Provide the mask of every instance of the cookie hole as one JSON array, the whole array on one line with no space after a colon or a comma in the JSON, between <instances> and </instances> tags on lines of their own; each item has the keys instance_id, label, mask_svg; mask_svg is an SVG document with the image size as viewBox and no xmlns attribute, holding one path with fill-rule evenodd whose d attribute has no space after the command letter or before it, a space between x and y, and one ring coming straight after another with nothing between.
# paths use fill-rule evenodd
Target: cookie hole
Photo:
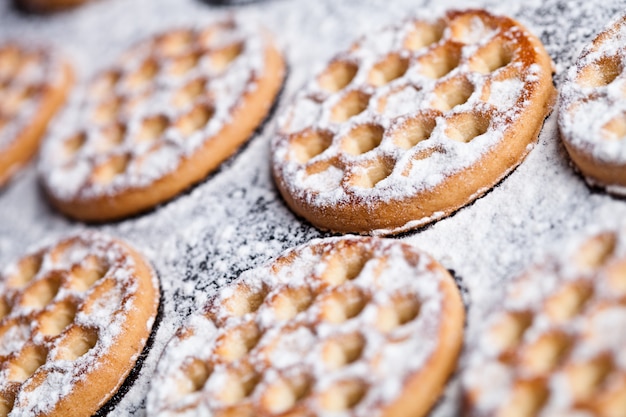
<instances>
[{"instance_id":1,"label":"cookie hole","mask_svg":"<svg viewBox=\"0 0 626 417\"><path fill-rule=\"evenodd\" d=\"M366 383L358 379L353 379L351 380L344 380L336 382L332 385L320 395L320 405L323 410L328 411L345 411L354 408L365 396L367 392L367 387Z\"/></svg>"},{"instance_id":2,"label":"cookie hole","mask_svg":"<svg viewBox=\"0 0 626 417\"><path fill-rule=\"evenodd\" d=\"M361 357L366 341L364 336L360 333L357 332L348 334L336 336L327 341L323 347L322 353L324 362L327 368L331 370L339 369L340 368L356 361Z\"/></svg>"},{"instance_id":3,"label":"cookie hole","mask_svg":"<svg viewBox=\"0 0 626 417\"><path fill-rule=\"evenodd\" d=\"M185 74L197 66L201 56L199 53L192 53L184 56L177 57L171 63L168 69L169 74L176 76L180 76Z\"/></svg>"},{"instance_id":4,"label":"cookie hole","mask_svg":"<svg viewBox=\"0 0 626 417\"><path fill-rule=\"evenodd\" d=\"M488 131L490 124L490 120L488 114L474 113L461 113L448 118L447 123L448 126L445 131L447 137L452 140L464 143L467 143L484 134Z\"/></svg>"},{"instance_id":5,"label":"cookie hole","mask_svg":"<svg viewBox=\"0 0 626 417\"><path fill-rule=\"evenodd\" d=\"M98 282L97 286L94 286L92 291L86 294L86 299L82 304L81 310L86 315L91 316L89 315L99 314L102 308L102 300L106 300L107 306L119 306L119 308L123 308L123 303L125 296L122 291L124 290L118 285L114 279L103 279Z\"/></svg>"},{"instance_id":6,"label":"cookie hole","mask_svg":"<svg viewBox=\"0 0 626 417\"><path fill-rule=\"evenodd\" d=\"M91 84L90 91L91 95L98 99L103 98L106 96L110 95L113 91L121 76L119 71L110 71L100 74Z\"/></svg>"},{"instance_id":7,"label":"cookie hole","mask_svg":"<svg viewBox=\"0 0 626 417\"><path fill-rule=\"evenodd\" d=\"M11 311L11 305L4 297L0 297L0 320L9 315Z\"/></svg>"},{"instance_id":8,"label":"cookie hole","mask_svg":"<svg viewBox=\"0 0 626 417\"><path fill-rule=\"evenodd\" d=\"M168 118L164 115L156 115L143 119L143 120L133 140L139 143L152 143L162 137L169 124Z\"/></svg>"},{"instance_id":9,"label":"cookie hole","mask_svg":"<svg viewBox=\"0 0 626 417\"><path fill-rule=\"evenodd\" d=\"M301 133L294 135L291 141L291 149L290 156L298 162L304 164L316 156L324 152L332 144L333 134L328 131L323 131L308 129Z\"/></svg>"},{"instance_id":10,"label":"cookie hole","mask_svg":"<svg viewBox=\"0 0 626 417\"><path fill-rule=\"evenodd\" d=\"M0 48L0 77L7 78L13 78L16 74L21 60L20 55L18 48L10 46Z\"/></svg>"},{"instance_id":11,"label":"cookie hole","mask_svg":"<svg viewBox=\"0 0 626 417\"><path fill-rule=\"evenodd\" d=\"M202 390L213 371L213 366L197 358L192 358L186 362L182 369L184 377L180 387L180 394L182 395L194 393Z\"/></svg>"},{"instance_id":12,"label":"cookie hole","mask_svg":"<svg viewBox=\"0 0 626 417\"><path fill-rule=\"evenodd\" d=\"M349 182L352 187L363 188L370 189L375 187L379 183L391 175L395 166L395 160L388 158L376 158L376 159L367 163L367 165L358 170L355 171L350 178Z\"/></svg>"},{"instance_id":13,"label":"cookie hole","mask_svg":"<svg viewBox=\"0 0 626 417\"><path fill-rule=\"evenodd\" d=\"M212 48L220 42L220 38L229 37L229 32L233 32L236 28L236 25L234 21L230 20L213 24L209 27L201 31L198 35L198 42L202 45L207 48Z\"/></svg>"},{"instance_id":14,"label":"cookie hole","mask_svg":"<svg viewBox=\"0 0 626 417\"><path fill-rule=\"evenodd\" d=\"M34 374L40 367L46 363L48 353L46 349L40 346L28 345L22 350L17 358L10 362L8 369L8 381L24 382Z\"/></svg>"},{"instance_id":15,"label":"cookie hole","mask_svg":"<svg viewBox=\"0 0 626 417\"><path fill-rule=\"evenodd\" d=\"M613 118L608 122L601 128L601 133L602 137L608 140L620 140L626 137L626 113L621 113L621 114Z\"/></svg>"},{"instance_id":16,"label":"cookie hole","mask_svg":"<svg viewBox=\"0 0 626 417\"><path fill-rule=\"evenodd\" d=\"M563 288L546 300L544 307L547 314L554 322L563 322L571 318L580 313L587 301L592 295L592 287L584 283L572 283Z\"/></svg>"},{"instance_id":17,"label":"cookie hole","mask_svg":"<svg viewBox=\"0 0 626 417\"><path fill-rule=\"evenodd\" d=\"M325 297L321 305L322 309L321 316L322 320L332 323L341 323L358 316L365 307L369 301L366 295L359 289L353 287L351 288L341 288L330 293Z\"/></svg>"},{"instance_id":18,"label":"cookie hole","mask_svg":"<svg viewBox=\"0 0 626 417\"><path fill-rule=\"evenodd\" d=\"M74 361L85 355L96 346L98 339L97 329L85 328L75 326L68 329L63 338L57 351L57 360L61 360Z\"/></svg>"},{"instance_id":19,"label":"cookie hole","mask_svg":"<svg viewBox=\"0 0 626 417\"><path fill-rule=\"evenodd\" d=\"M306 310L312 303L314 298L314 295L310 289L306 287L287 287L274 296L270 301L270 305L276 318L280 320L289 320L296 316L299 313Z\"/></svg>"},{"instance_id":20,"label":"cookie hole","mask_svg":"<svg viewBox=\"0 0 626 417\"><path fill-rule=\"evenodd\" d=\"M367 108L371 95L355 90L346 94L333 108L331 112L331 121L337 123L341 123L346 121L352 117L362 113Z\"/></svg>"},{"instance_id":21,"label":"cookie hole","mask_svg":"<svg viewBox=\"0 0 626 417\"><path fill-rule=\"evenodd\" d=\"M141 89L147 85L152 82L157 73L159 69L158 65L156 61L152 59L148 59L133 73L128 77L127 82L127 86L134 90Z\"/></svg>"},{"instance_id":22,"label":"cookie hole","mask_svg":"<svg viewBox=\"0 0 626 417\"><path fill-rule=\"evenodd\" d=\"M443 36L445 26L441 20L435 23L429 23L421 21L417 21L413 25L406 37L404 41L404 47L412 51L416 51L429 46L440 41Z\"/></svg>"},{"instance_id":23,"label":"cookie hole","mask_svg":"<svg viewBox=\"0 0 626 417\"><path fill-rule=\"evenodd\" d=\"M94 111L92 117L93 121L99 124L107 124L115 122L121 107L122 101L119 97L115 97L104 102L98 105Z\"/></svg>"},{"instance_id":24,"label":"cookie hole","mask_svg":"<svg viewBox=\"0 0 626 417\"><path fill-rule=\"evenodd\" d=\"M177 30L161 35L157 41L157 47L162 55L166 57L173 57L185 53L193 45L194 39L194 35L192 31L184 30Z\"/></svg>"},{"instance_id":25,"label":"cookie hole","mask_svg":"<svg viewBox=\"0 0 626 417\"><path fill-rule=\"evenodd\" d=\"M242 367L242 369L233 369L227 370L225 375L219 375L220 384L219 391L216 396L219 401L225 405L233 405L243 400L247 397L251 395L261 379L261 375L247 367Z\"/></svg>"},{"instance_id":26,"label":"cookie hole","mask_svg":"<svg viewBox=\"0 0 626 417\"><path fill-rule=\"evenodd\" d=\"M512 397L497 413L498 416L507 417L532 417L537 416L539 412L548 399L549 393L543 382L535 380L529 381L518 381L513 389Z\"/></svg>"},{"instance_id":27,"label":"cookie hole","mask_svg":"<svg viewBox=\"0 0 626 417\"><path fill-rule=\"evenodd\" d=\"M7 417L12 410L14 406L16 391L8 390L0 393L0 417Z\"/></svg>"},{"instance_id":28,"label":"cookie hole","mask_svg":"<svg viewBox=\"0 0 626 417\"><path fill-rule=\"evenodd\" d=\"M373 66L368 76L368 82L372 85L378 87L385 85L398 78L402 77L406 72L410 61L406 58L402 57L398 54L391 54Z\"/></svg>"},{"instance_id":29,"label":"cookie hole","mask_svg":"<svg viewBox=\"0 0 626 417\"><path fill-rule=\"evenodd\" d=\"M532 323L533 317L532 313L526 311L522 312L507 312L501 315L493 326L489 329L489 342L500 352L506 351L520 344L526 331Z\"/></svg>"},{"instance_id":30,"label":"cookie hole","mask_svg":"<svg viewBox=\"0 0 626 417\"><path fill-rule=\"evenodd\" d=\"M81 132L64 140L62 146L63 159L68 160L76 155L84 145L86 142L87 136L85 132Z\"/></svg>"},{"instance_id":31,"label":"cookie hole","mask_svg":"<svg viewBox=\"0 0 626 417\"><path fill-rule=\"evenodd\" d=\"M583 401L591 399L599 390L600 387L614 367L614 365L609 355L604 355L587 362L579 363L573 363L568 365L565 370L573 397L578 401Z\"/></svg>"},{"instance_id":32,"label":"cookie hole","mask_svg":"<svg viewBox=\"0 0 626 417\"><path fill-rule=\"evenodd\" d=\"M367 263L373 257L372 253L361 245L347 242L339 242L337 246L337 250L325 259L326 266L321 276L322 281L334 286L340 285L357 278Z\"/></svg>"},{"instance_id":33,"label":"cookie hole","mask_svg":"<svg viewBox=\"0 0 626 417\"><path fill-rule=\"evenodd\" d=\"M11 116L16 115L24 103L31 95L31 90L24 88L13 88L5 93L3 98L0 104L0 108L5 115Z\"/></svg>"},{"instance_id":34,"label":"cookie hole","mask_svg":"<svg viewBox=\"0 0 626 417\"><path fill-rule=\"evenodd\" d=\"M376 321L376 327L383 332L390 332L396 328L415 320L418 316L420 311L421 305L416 295L405 293L403 294L397 294L392 297L389 304L380 307L378 313Z\"/></svg>"},{"instance_id":35,"label":"cookie hole","mask_svg":"<svg viewBox=\"0 0 626 417\"><path fill-rule=\"evenodd\" d=\"M608 267L606 271L607 277L607 282L611 290L618 296L623 296L626 292L626 260L622 260L612 264Z\"/></svg>"},{"instance_id":36,"label":"cookie hole","mask_svg":"<svg viewBox=\"0 0 626 417\"><path fill-rule=\"evenodd\" d=\"M17 265L15 271L11 271L8 275L7 280L7 284L9 287L22 288L32 281L39 271L41 267L43 259L43 253L38 253L40 254L31 255L20 260Z\"/></svg>"},{"instance_id":37,"label":"cookie hole","mask_svg":"<svg viewBox=\"0 0 626 417\"><path fill-rule=\"evenodd\" d=\"M568 336L562 333L557 332L542 334L538 339L523 348L520 359L523 366L531 373L537 375L542 375L554 369L564 358L568 352L572 342Z\"/></svg>"},{"instance_id":38,"label":"cookie hole","mask_svg":"<svg viewBox=\"0 0 626 417\"><path fill-rule=\"evenodd\" d=\"M96 282L104 277L110 268L109 264L103 259L89 254L82 263L72 266L70 273L70 288L74 290L82 292L86 291L93 286Z\"/></svg>"},{"instance_id":39,"label":"cookie hole","mask_svg":"<svg viewBox=\"0 0 626 417\"><path fill-rule=\"evenodd\" d=\"M355 127L351 130L348 133L343 139L341 143L342 149L346 152L352 155L360 155L369 151L377 147L382 141L384 130L382 126L371 124L364 124Z\"/></svg>"},{"instance_id":40,"label":"cookie hole","mask_svg":"<svg viewBox=\"0 0 626 417\"><path fill-rule=\"evenodd\" d=\"M597 411L599 416L615 417L620 417L626 415L626 383L623 376L622 376L621 380L605 392L601 394L597 401Z\"/></svg>"},{"instance_id":41,"label":"cookie hole","mask_svg":"<svg viewBox=\"0 0 626 417\"><path fill-rule=\"evenodd\" d=\"M214 113L214 109L212 107L202 104L204 105L198 105L185 115L180 118L176 123L176 127L183 135L187 137L198 131L202 130L205 127L212 117Z\"/></svg>"},{"instance_id":42,"label":"cookie hole","mask_svg":"<svg viewBox=\"0 0 626 417\"><path fill-rule=\"evenodd\" d=\"M248 354L257 344L262 335L261 331L254 322L250 322L238 326L234 328L227 330L218 337L216 344L215 354L223 360L227 362L232 362Z\"/></svg>"},{"instance_id":43,"label":"cookie hole","mask_svg":"<svg viewBox=\"0 0 626 417\"><path fill-rule=\"evenodd\" d=\"M515 51L513 47L500 38L498 38L488 44L477 51L475 55L470 59L469 64L470 70L485 74L489 74L508 65L513 59Z\"/></svg>"},{"instance_id":44,"label":"cookie hole","mask_svg":"<svg viewBox=\"0 0 626 417\"><path fill-rule=\"evenodd\" d=\"M397 128L392 132L392 140L394 144L400 148L407 150L415 146L419 143L430 138L432 132L436 125L436 115L433 113L422 113L417 116L406 120Z\"/></svg>"},{"instance_id":45,"label":"cookie hole","mask_svg":"<svg viewBox=\"0 0 626 417\"><path fill-rule=\"evenodd\" d=\"M39 329L43 335L52 337L60 335L67 326L73 322L77 311L77 304L68 301L64 301L55 305L50 311L46 311L40 318Z\"/></svg>"},{"instance_id":46,"label":"cookie hole","mask_svg":"<svg viewBox=\"0 0 626 417\"><path fill-rule=\"evenodd\" d=\"M455 18L450 25L452 40L466 44L475 44L485 40L494 35L498 29L497 22L485 16L480 17L472 13L468 13Z\"/></svg>"},{"instance_id":47,"label":"cookie hole","mask_svg":"<svg viewBox=\"0 0 626 417\"><path fill-rule=\"evenodd\" d=\"M265 390L261 398L261 404L264 409L273 414L280 414L286 412L294 407L301 399L306 397L310 390L311 385L311 381L308 376L300 374L289 378L282 377L276 381L271 383Z\"/></svg>"},{"instance_id":48,"label":"cookie hole","mask_svg":"<svg viewBox=\"0 0 626 417\"><path fill-rule=\"evenodd\" d=\"M125 136L126 130L125 125L119 123L115 123L107 126L101 130L96 143L96 147L99 152L104 153L109 151L119 146L123 141Z\"/></svg>"},{"instance_id":49,"label":"cookie hole","mask_svg":"<svg viewBox=\"0 0 626 417\"><path fill-rule=\"evenodd\" d=\"M51 302L59 291L61 284L61 275L53 275L32 284L24 293L21 301L21 305L37 309L43 308Z\"/></svg>"},{"instance_id":50,"label":"cookie hole","mask_svg":"<svg viewBox=\"0 0 626 417\"><path fill-rule=\"evenodd\" d=\"M268 288L264 286L258 287L253 287L243 283L238 285L234 289L233 294L223 301L223 305L230 315L237 317L241 317L247 314L256 312L262 304L268 293Z\"/></svg>"},{"instance_id":51,"label":"cookie hole","mask_svg":"<svg viewBox=\"0 0 626 417\"><path fill-rule=\"evenodd\" d=\"M103 185L107 185L114 181L114 179L125 172L130 161L130 157L127 155L116 155L94 168L91 179L96 184Z\"/></svg>"},{"instance_id":52,"label":"cookie hole","mask_svg":"<svg viewBox=\"0 0 626 417\"><path fill-rule=\"evenodd\" d=\"M579 73L577 81L581 86L586 87L594 88L606 86L613 82L623 71L623 65L619 55L615 55L611 56L605 56L594 62L582 68Z\"/></svg>"},{"instance_id":53,"label":"cookie hole","mask_svg":"<svg viewBox=\"0 0 626 417\"><path fill-rule=\"evenodd\" d=\"M460 48L452 44L444 44L419 59L419 72L426 77L433 79L437 79L442 77L449 73L453 70L458 67L461 57L461 52Z\"/></svg>"},{"instance_id":54,"label":"cookie hole","mask_svg":"<svg viewBox=\"0 0 626 417\"><path fill-rule=\"evenodd\" d=\"M351 83L355 76L358 70L358 66L352 62L335 60L335 61L331 62L321 75L319 75L317 80L320 87L324 90L330 93L334 93L341 90Z\"/></svg>"},{"instance_id":55,"label":"cookie hole","mask_svg":"<svg viewBox=\"0 0 626 417\"><path fill-rule=\"evenodd\" d=\"M202 79L195 79L187 84L183 87L177 92L175 94L173 98L173 103L175 107L180 108L184 108L189 106L193 104L202 94L205 90L206 80Z\"/></svg>"},{"instance_id":56,"label":"cookie hole","mask_svg":"<svg viewBox=\"0 0 626 417\"><path fill-rule=\"evenodd\" d=\"M616 241L616 237L614 233L609 232L605 232L594 237L586 241L578 250L574 258L576 265L582 269L595 269L604 265L611 257L615 251Z\"/></svg>"},{"instance_id":57,"label":"cookie hole","mask_svg":"<svg viewBox=\"0 0 626 417\"><path fill-rule=\"evenodd\" d=\"M440 84L434 89L435 98L431 103L431 107L441 111L446 112L457 106L465 104L474 92L474 85L465 77L455 77Z\"/></svg>"},{"instance_id":58,"label":"cookie hole","mask_svg":"<svg viewBox=\"0 0 626 417\"><path fill-rule=\"evenodd\" d=\"M217 51L211 55L210 60L212 69L218 73L225 71L235 59L242 54L244 45L241 41L240 43L235 43L225 47Z\"/></svg>"}]
</instances>

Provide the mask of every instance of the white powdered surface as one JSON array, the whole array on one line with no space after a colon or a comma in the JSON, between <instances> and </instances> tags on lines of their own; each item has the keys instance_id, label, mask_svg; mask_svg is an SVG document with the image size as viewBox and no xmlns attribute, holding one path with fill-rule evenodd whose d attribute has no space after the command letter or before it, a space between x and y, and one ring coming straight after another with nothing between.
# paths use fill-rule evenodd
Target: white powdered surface
<instances>
[{"instance_id":1,"label":"white powdered surface","mask_svg":"<svg viewBox=\"0 0 626 417\"><path fill-rule=\"evenodd\" d=\"M33 166L29 167L0 193L0 261L3 265L21 255L26 248L82 228L98 229L126 239L146 253L161 277L164 313L153 345L135 382L111 412L112 416L144 416L145 398L157 359L163 347L186 316L222 286L244 270L254 267L288 248L322 234L292 214L280 198L269 175L269 143L275 131L274 117L249 144L204 182L173 201L142 216L109 225L89 226L70 222L50 208L39 191ZM589 188L569 165L568 157L559 141L555 114L547 119L538 143L521 166L483 197L452 216L400 239L423 248L456 274L468 307L467 338L473 340L485 311L495 304L503 294L503 282L513 278L557 239L575 234L584 225L602 220L609 222L626 216L626 202ZM208 6L198 0L99 0L71 12L49 17L26 17L12 10L6 2L0 3L0 37L22 37L57 44L74 61L80 80L85 80L110 64L127 47L151 34L173 27L205 22L227 16L234 8ZM418 10L423 14L440 14L443 8L458 6L453 0L430 1L396 0L392 3L380 0L276 0L242 6L235 10L245 18L259 21L273 31L289 62L288 79L278 107L278 113L303 85L337 52L345 49L359 36L376 28L399 22ZM557 67L556 85L560 87L564 73L585 45L626 5L624 0L591 1L537 0L513 2L474 0L463 5L488 7L491 11L512 15L543 40ZM456 417L460 405L456 376L431 415ZM71 113L65 120L71 121L77 114Z\"/></svg>"}]
</instances>

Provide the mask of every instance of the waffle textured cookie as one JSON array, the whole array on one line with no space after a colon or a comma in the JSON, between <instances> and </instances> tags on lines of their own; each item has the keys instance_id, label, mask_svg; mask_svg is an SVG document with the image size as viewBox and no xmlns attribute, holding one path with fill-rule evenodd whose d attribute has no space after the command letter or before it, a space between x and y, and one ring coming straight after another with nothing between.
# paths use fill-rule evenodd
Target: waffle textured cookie
<instances>
[{"instance_id":1,"label":"waffle textured cookie","mask_svg":"<svg viewBox=\"0 0 626 417\"><path fill-rule=\"evenodd\" d=\"M363 237L320 239L288 251L267 265L245 272L210 301L204 310L192 316L167 345L157 367L148 397L147 411L150 416L251 416L270 415L293 416L338 415L363 416L420 416L425 414L437 399L448 376L456 366L456 358L462 343L464 311L458 290L450 274L429 256L411 246L395 241Z\"/></svg>"},{"instance_id":2,"label":"waffle textured cookie","mask_svg":"<svg viewBox=\"0 0 626 417\"><path fill-rule=\"evenodd\" d=\"M531 268L509 288L509 294L487 319L485 329L477 345L473 347L463 381L467 406L467 416L551 416L602 417L626 415L626 336L624 330L626 322L626 230L600 232L575 241L567 251Z\"/></svg>"},{"instance_id":3,"label":"waffle textured cookie","mask_svg":"<svg viewBox=\"0 0 626 417\"><path fill-rule=\"evenodd\" d=\"M562 88L559 107L559 125L562 139L571 158L590 184L605 187L610 192L626 196L626 115L626 76L624 70L626 62L626 14L615 20L584 48L579 58L569 71Z\"/></svg>"},{"instance_id":4,"label":"waffle textured cookie","mask_svg":"<svg viewBox=\"0 0 626 417\"><path fill-rule=\"evenodd\" d=\"M72 83L73 75L70 66L49 49L12 41L0 44L0 186L6 183L13 174L36 154L41 139L49 121L63 103Z\"/></svg>"},{"instance_id":5,"label":"waffle textured cookie","mask_svg":"<svg viewBox=\"0 0 626 417\"><path fill-rule=\"evenodd\" d=\"M53 204L64 213L81 220L100 221L120 218L143 211L171 198L205 177L244 143L265 118L282 84L284 69L283 59L267 34L250 22L240 23L233 20L194 30L175 30L159 35L132 48L112 67L96 77L85 93L85 111L81 118L81 128L69 136L55 135L45 142L40 169L43 184Z\"/></svg>"},{"instance_id":6,"label":"waffle textured cookie","mask_svg":"<svg viewBox=\"0 0 626 417\"><path fill-rule=\"evenodd\" d=\"M16 6L26 11L38 13L49 13L61 11L82 5L91 0L13 0Z\"/></svg>"},{"instance_id":7,"label":"waffle textured cookie","mask_svg":"<svg viewBox=\"0 0 626 417\"><path fill-rule=\"evenodd\" d=\"M336 56L318 76L308 84L281 116L279 131L273 142L273 172L280 191L290 207L317 227L343 232L390 234L414 228L446 216L482 195L522 161L531 148L553 103L555 93L551 76L551 61L539 40L514 20L477 10L449 12L437 20L415 20L359 39L349 50Z\"/></svg>"},{"instance_id":8,"label":"waffle textured cookie","mask_svg":"<svg viewBox=\"0 0 626 417\"><path fill-rule=\"evenodd\" d=\"M159 293L156 275L140 255L124 243L100 234L84 233L28 255L6 268L0 278L0 416L91 416L115 393L133 367L148 338L157 312Z\"/></svg>"}]
</instances>

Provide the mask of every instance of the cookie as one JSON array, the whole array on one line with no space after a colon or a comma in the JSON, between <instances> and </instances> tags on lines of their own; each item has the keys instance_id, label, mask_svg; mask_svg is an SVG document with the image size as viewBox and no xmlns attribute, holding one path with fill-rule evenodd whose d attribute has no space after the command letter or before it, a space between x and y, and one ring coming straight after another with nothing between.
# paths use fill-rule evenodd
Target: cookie
<instances>
[{"instance_id":1,"label":"cookie","mask_svg":"<svg viewBox=\"0 0 626 417\"><path fill-rule=\"evenodd\" d=\"M62 11L82 5L91 0L14 0L14 4L19 8L25 11L37 13L49 13Z\"/></svg>"},{"instance_id":2,"label":"cookie","mask_svg":"<svg viewBox=\"0 0 626 417\"><path fill-rule=\"evenodd\" d=\"M446 216L484 194L521 162L532 147L554 100L551 61L539 40L513 19L479 10L450 11L438 20L419 19L366 36L332 59L325 69L300 92L281 116L278 133L273 141L273 173L279 189L290 208L317 227L338 232L392 234L415 228Z\"/></svg>"},{"instance_id":3,"label":"cookie","mask_svg":"<svg viewBox=\"0 0 626 417\"><path fill-rule=\"evenodd\" d=\"M14 174L36 154L40 141L46 130L49 121L62 105L73 81L73 73L68 63L54 53L51 49L13 41L0 44L0 186L4 185Z\"/></svg>"},{"instance_id":4,"label":"cookie","mask_svg":"<svg viewBox=\"0 0 626 417\"><path fill-rule=\"evenodd\" d=\"M147 414L153 416L180 416L184 415L241 416L271 415L292 416L335 415L370 416L421 416L426 414L438 397L448 377L456 366L456 359L462 343L464 308L454 280L440 264L418 249L397 241L366 237L346 237L317 240L288 251L266 265L245 272L211 299L203 310L192 315L166 346L152 381L147 401Z\"/></svg>"},{"instance_id":5,"label":"cookie","mask_svg":"<svg viewBox=\"0 0 626 417\"><path fill-rule=\"evenodd\" d=\"M25 256L5 269L0 278L0 416L90 416L113 396L135 364L146 343L156 316L159 299L159 288L155 273L139 254L121 241L99 234L85 232Z\"/></svg>"},{"instance_id":6,"label":"cookie","mask_svg":"<svg viewBox=\"0 0 626 417\"><path fill-rule=\"evenodd\" d=\"M40 166L41 180L52 204L69 216L86 221L102 221L118 219L144 211L172 198L193 184L202 180L223 161L234 153L253 133L267 115L281 86L284 73L284 63L268 34L250 22L240 23L233 20L214 24L206 28L173 30L154 37L132 48L111 68L101 72L87 88L80 128L68 136L58 135L46 141Z\"/></svg>"},{"instance_id":7,"label":"cookie","mask_svg":"<svg viewBox=\"0 0 626 417\"><path fill-rule=\"evenodd\" d=\"M626 335L623 331L626 321L626 230L608 230L573 240L569 248L533 267L509 287L508 294L489 316L477 344L470 346L469 365L463 376L463 384L467 406L466 416L626 416Z\"/></svg>"},{"instance_id":8,"label":"cookie","mask_svg":"<svg viewBox=\"0 0 626 417\"><path fill-rule=\"evenodd\" d=\"M602 187L615 194L626 195L626 116L626 73L624 69L626 65L626 15L622 15L606 27L592 42L585 46L577 61L569 70L561 89L558 120L562 140L573 162L591 185Z\"/></svg>"}]
</instances>

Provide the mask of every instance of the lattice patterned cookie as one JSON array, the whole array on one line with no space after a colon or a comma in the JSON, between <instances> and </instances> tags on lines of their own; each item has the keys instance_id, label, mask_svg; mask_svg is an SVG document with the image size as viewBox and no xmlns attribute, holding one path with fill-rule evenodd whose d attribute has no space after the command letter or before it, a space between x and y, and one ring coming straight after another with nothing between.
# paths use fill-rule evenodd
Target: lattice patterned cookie
<instances>
[{"instance_id":1,"label":"lattice patterned cookie","mask_svg":"<svg viewBox=\"0 0 626 417\"><path fill-rule=\"evenodd\" d=\"M12 41L8 41L0 45L0 186L7 182L11 176L37 153L40 140L44 133L49 121L63 103L73 80L73 75L70 67L49 49Z\"/></svg>"},{"instance_id":2,"label":"lattice patterned cookie","mask_svg":"<svg viewBox=\"0 0 626 417\"><path fill-rule=\"evenodd\" d=\"M485 330L477 346L472 348L469 364L463 378L468 416L568 416L585 417L598 416L609 417L626 415L626 289L626 230L602 232L574 243L566 252L532 268L511 286L508 296L487 320Z\"/></svg>"},{"instance_id":3,"label":"lattice patterned cookie","mask_svg":"<svg viewBox=\"0 0 626 417\"><path fill-rule=\"evenodd\" d=\"M42 181L53 204L65 213L79 219L95 221L115 219L143 211L171 198L190 185L203 179L247 139L265 118L282 83L284 68L283 60L267 34L250 22L228 21L197 30L174 30L155 37L129 50L115 66L97 76L86 92L85 113L82 117L82 127L74 135L53 137L45 143L41 165Z\"/></svg>"},{"instance_id":4,"label":"lattice patterned cookie","mask_svg":"<svg viewBox=\"0 0 626 417\"><path fill-rule=\"evenodd\" d=\"M561 90L559 109L559 125L562 139L571 158L590 184L606 187L608 191L626 196L626 115L626 14L615 20L584 48L576 63L570 70Z\"/></svg>"},{"instance_id":5,"label":"lattice patterned cookie","mask_svg":"<svg viewBox=\"0 0 626 417\"><path fill-rule=\"evenodd\" d=\"M265 266L245 272L210 301L204 311L193 315L168 344L158 364L148 397L148 415L256 416L261 415L301 416L329 415L374 416L420 416L426 413L438 397L447 378L454 368L462 340L464 310L459 293L450 274L429 256L410 246L397 241L351 237L318 240L289 251Z\"/></svg>"},{"instance_id":6,"label":"lattice patterned cookie","mask_svg":"<svg viewBox=\"0 0 626 417\"><path fill-rule=\"evenodd\" d=\"M6 268L0 278L0 416L90 416L102 406L117 390L133 367L149 336L157 312L159 291L156 275L140 255L124 243L100 234L84 233L28 255Z\"/></svg>"},{"instance_id":7,"label":"lattice patterned cookie","mask_svg":"<svg viewBox=\"0 0 626 417\"><path fill-rule=\"evenodd\" d=\"M452 11L437 20L416 20L368 36L358 41L347 51L336 56L329 64L297 97L281 117L280 130L273 142L273 170L279 189L290 207L318 227L335 231L388 234L411 229L446 216L482 195L522 161L531 148L552 105L555 93L551 76L551 61L539 40L513 19L475 10L466 12Z\"/></svg>"}]
</instances>

